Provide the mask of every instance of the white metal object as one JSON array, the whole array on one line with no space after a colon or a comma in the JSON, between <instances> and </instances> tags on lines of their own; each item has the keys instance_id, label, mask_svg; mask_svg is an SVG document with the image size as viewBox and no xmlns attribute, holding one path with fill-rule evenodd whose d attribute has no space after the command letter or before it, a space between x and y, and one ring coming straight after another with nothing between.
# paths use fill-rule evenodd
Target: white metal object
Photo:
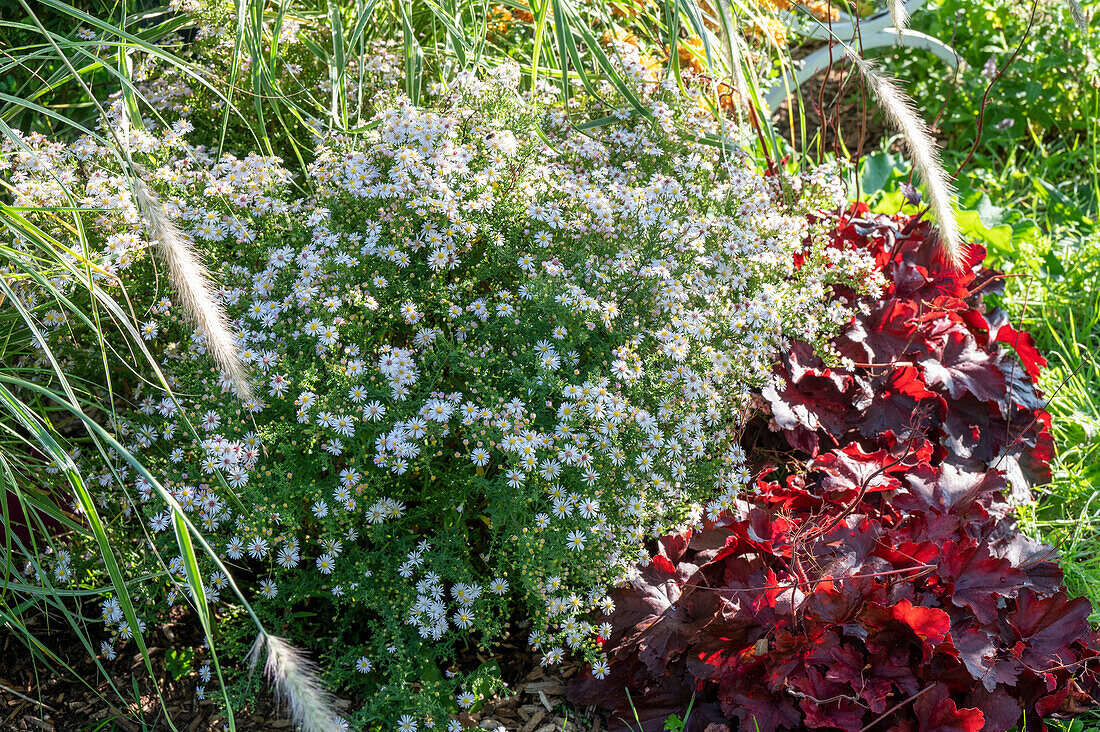
<instances>
[{"instance_id":1,"label":"white metal object","mask_svg":"<svg viewBox=\"0 0 1100 732\"><path fill-rule=\"evenodd\" d=\"M766 99L769 109L774 110L789 95L794 95L799 86L846 56L845 50L838 46L832 46L831 41L837 37L866 50L896 45L929 51L952 69L957 68L962 61L951 47L937 38L918 31L903 28L899 33L891 24L890 11L884 10L858 22L858 37L855 20L841 12L839 20L829 23L811 23L796 14L788 13L784 20L797 33L806 38L827 40L831 42L799 61L801 68L792 76L789 70L768 93ZM910 0L903 5L911 16L926 0Z\"/></svg>"},{"instance_id":2,"label":"white metal object","mask_svg":"<svg viewBox=\"0 0 1100 732\"><path fill-rule=\"evenodd\" d=\"M884 9L866 18L855 20L850 16L842 12L838 12L838 20L830 22L813 20L807 17L806 11L784 13L783 20L786 25L804 38L826 40L832 38L839 38L848 41L857 37L857 26L861 35L873 35L891 26L892 20L889 11ZM927 0L907 0L903 5L910 18Z\"/></svg>"}]
</instances>

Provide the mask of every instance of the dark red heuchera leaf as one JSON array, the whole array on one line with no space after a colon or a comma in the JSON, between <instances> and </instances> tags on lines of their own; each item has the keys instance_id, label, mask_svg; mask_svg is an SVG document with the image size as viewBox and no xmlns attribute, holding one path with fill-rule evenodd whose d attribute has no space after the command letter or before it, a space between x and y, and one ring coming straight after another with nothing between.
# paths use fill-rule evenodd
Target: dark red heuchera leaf
<instances>
[{"instance_id":1,"label":"dark red heuchera leaf","mask_svg":"<svg viewBox=\"0 0 1100 732\"><path fill-rule=\"evenodd\" d=\"M1080 637L1088 632L1088 617L1091 611L1091 604L1084 598L1069 600L1063 591L1046 598L1040 598L1028 589L1020 590L1015 611L1009 614L1007 621L1017 632L1022 642L1014 647L1019 650L1018 656L1023 663L1034 668L1043 668L1050 664L1069 663L1074 659L1068 657L1065 642L1066 637Z\"/></svg>"},{"instance_id":2,"label":"dark red heuchera leaf","mask_svg":"<svg viewBox=\"0 0 1100 732\"><path fill-rule=\"evenodd\" d=\"M947 333L946 341L920 361L926 385L946 391L953 399L957 399L965 393L969 393L980 399L995 400L1004 390L1004 375L991 360L987 352L979 350L973 336L961 329L953 329Z\"/></svg>"},{"instance_id":3,"label":"dark red heuchera leaf","mask_svg":"<svg viewBox=\"0 0 1100 732\"><path fill-rule=\"evenodd\" d=\"M914 702L914 713L921 732L980 732L984 725L984 715L980 710L971 708L959 709L950 697L950 693L946 685L941 683L934 686Z\"/></svg>"},{"instance_id":4,"label":"dark red heuchera leaf","mask_svg":"<svg viewBox=\"0 0 1100 732\"><path fill-rule=\"evenodd\" d=\"M602 682L582 673L569 686L573 700L614 707L613 729L623 729L637 717L648 732L695 700L689 729L701 732L712 722L740 730L862 729L872 723L885 732L1002 732L1020 724L1043 730L1042 715L1078 713L1094 704L1100 646L1088 625L1089 603L1067 597L1052 549L1021 535L1006 495L1029 495L1029 480L1044 479L1053 453L1048 418L1035 382L1044 363L1027 334L1014 329L1003 312L986 311L977 292L995 291L1000 279L981 265L984 251L974 246L961 270L943 263L927 241L929 226L922 221L871 215L860 206L834 232L835 246L871 251L890 286L836 341L837 350L857 363L849 369L827 367L805 344L796 344L776 365L779 383L761 392L772 411L745 430L771 459L734 515L724 515L652 545L653 558L631 586L616 591L612 634L606 643L612 673ZM805 468L785 475L774 465L801 465Z\"/></svg>"},{"instance_id":5,"label":"dark red heuchera leaf","mask_svg":"<svg viewBox=\"0 0 1100 732\"><path fill-rule=\"evenodd\" d=\"M927 641L934 645L940 643L946 638L951 626L950 618L946 612L938 609L915 606L907 600L902 600L890 609L894 618L910 627L922 640Z\"/></svg>"},{"instance_id":6,"label":"dark red heuchera leaf","mask_svg":"<svg viewBox=\"0 0 1100 732\"><path fill-rule=\"evenodd\" d=\"M952 603L961 607L968 607L981 623L991 623L998 613L998 603L1001 599L1015 594L1025 578L1024 573L1013 566L1009 559L992 557L987 544L979 544L973 539L966 538L960 541L948 541L943 545L942 558L936 573L948 585Z\"/></svg>"},{"instance_id":7,"label":"dark red heuchera leaf","mask_svg":"<svg viewBox=\"0 0 1100 732\"><path fill-rule=\"evenodd\" d=\"M1020 358L1020 360L1028 375L1033 381L1037 381L1042 367L1047 366L1047 361L1039 352L1030 333L1018 331L1006 322L998 331L994 340L1005 343L1012 347Z\"/></svg>"},{"instance_id":8,"label":"dark red heuchera leaf","mask_svg":"<svg viewBox=\"0 0 1100 732\"><path fill-rule=\"evenodd\" d=\"M840 450L834 450L819 456L812 462L812 468L826 473L821 480L821 485L825 490L852 494L862 489L867 492L875 492L887 490L896 490L900 485L892 473L905 473L905 465L897 465L891 470L879 470L890 455L883 450L868 454L857 444L851 444Z\"/></svg>"}]
</instances>

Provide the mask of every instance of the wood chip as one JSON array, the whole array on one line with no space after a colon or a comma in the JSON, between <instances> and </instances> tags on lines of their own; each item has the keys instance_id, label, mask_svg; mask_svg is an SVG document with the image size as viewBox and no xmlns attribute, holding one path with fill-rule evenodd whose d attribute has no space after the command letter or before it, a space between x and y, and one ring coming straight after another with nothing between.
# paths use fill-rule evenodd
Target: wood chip
<instances>
[{"instance_id":1,"label":"wood chip","mask_svg":"<svg viewBox=\"0 0 1100 732\"><path fill-rule=\"evenodd\" d=\"M566 690L566 685L559 680L553 679L530 683L526 685L525 691L529 694L535 694L542 692L551 696L560 696L565 694Z\"/></svg>"},{"instance_id":2,"label":"wood chip","mask_svg":"<svg viewBox=\"0 0 1100 732\"><path fill-rule=\"evenodd\" d=\"M538 724L539 725L546 716L547 711L541 708L536 708L536 709L533 715L521 729L521 732L532 732Z\"/></svg>"},{"instance_id":3,"label":"wood chip","mask_svg":"<svg viewBox=\"0 0 1100 732\"><path fill-rule=\"evenodd\" d=\"M14 710L4 721L7 726L9 727L15 726L11 723L22 713L22 709L26 706L26 702L14 702Z\"/></svg>"},{"instance_id":4,"label":"wood chip","mask_svg":"<svg viewBox=\"0 0 1100 732\"><path fill-rule=\"evenodd\" d=\"M57 710L39 700L34 699L2 684L0 684L0 689L34 705L38 708L44 709L50 712L57 713Z\"/></svg>"},{"instance_id":5,"label":"wood chip","mask_svg":"<svg viewBox=\"0 0 1100 732\"><path fill-rule=\"evenodd\" d=\"M495 702L495 709L499 710L504 709L513 709L519 706L520 698L520 694L511 694L511 695Z\"/></svg>"}]
</instances>

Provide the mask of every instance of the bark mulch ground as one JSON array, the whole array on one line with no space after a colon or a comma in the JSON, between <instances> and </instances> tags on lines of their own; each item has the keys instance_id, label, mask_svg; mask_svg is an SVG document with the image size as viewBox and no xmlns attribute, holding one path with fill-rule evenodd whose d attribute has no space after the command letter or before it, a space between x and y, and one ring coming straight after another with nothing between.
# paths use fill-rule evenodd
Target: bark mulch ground
<instances>
[{"instance_id":1,"label":"bark mulch ground","mask_svg":"<svg viewBox=\"0 0 1100 732\"><path fill-rule=\"evenodd\" d=\"M607 729L605 713L593 708L582 709L569 704L564 698L567 680L580 671L577 666L567 666L549 673L535 665L527 674L510 688L514 693L498 697L486 704L479 714L473 716L465 715L461 718L464 723L485 730L493 731L502 728L508 732L600 732Z\"/></svg>"},{"instance_id":2,"label":"bark mulch ground","mask_svg":"<svg viewBox=\"0 0 1100 732\"><path fill-rule=\"evenodd\" d=\"M202 641L201 633L188 624L170 622L158 627L150 627L145 636L154 673L164 701L162 705L134 643L128 644L113 661L103 661L109 678L96 666L81 642L63 620L24 616L28 627L45 654L57 660L51 665L35 659L16 635L8 628L0 629L0 729L4 732L43 731L66 732L136 732L171 728L166 717L182 732L221 732L222 722L211 700L195 700L195 674L176 680L170 670L169 649L198 646ZM290 724L280 725L277 718L261 714L254 729L290 729Z\"/></svg>"},{"instance_id":3,"label":"bark mulch ground","mask_svg":"<svg viewBox=\"0 0 1100 732\"><path fill-rule=\"evenodd\" d=\"M190 674L174 680L169 655L171 648L197 647L203 640L198 628L186 622L171 622L147 629L146 638L155 675L164 701L161 705L141 657L132 643L113 661L103 662L111 677L105 678L67 625L38 617L28 620L29 630L59 662L54 668L68 666L73 672L61 673L34 659L11 629L0 628L0 732L138 732L176 729L182 732L222 732L225 720L213 700L195 700L196 674ZM573 665L547 672L525 648L504 641L494 658L500 665L508 689L486 703L477 715L463 715L462 720L469 727L510 732L599 732L607 728L606 719L593 709L580 709L565 701L566 681L581 670ZM261 708L236 711L236 729L247 732L294 729L292 724L269 702L261 703Z\"/></svg>"}]
</instances>

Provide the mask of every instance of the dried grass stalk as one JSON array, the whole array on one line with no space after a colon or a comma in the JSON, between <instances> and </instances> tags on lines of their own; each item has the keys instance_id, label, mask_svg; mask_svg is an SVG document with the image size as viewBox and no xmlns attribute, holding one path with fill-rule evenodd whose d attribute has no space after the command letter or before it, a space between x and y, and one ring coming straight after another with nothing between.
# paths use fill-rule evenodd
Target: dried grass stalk
<instances>
[{"instance_id":1,"label":"dried grass stalk","mask_svg":"<svg viewBox=\"0 0 1100 732\"><path fill-rule=\"evenodd\" d=\"M251 399L250 381L239 351L237 341L231 332L225 311L214 295L209 274L202 265L190 239L169 219L159 198L139 177L135 182L135 196L139 211L147 223L156 242L158 252L168 271L169 282L197 331L205 337L207 349L221 370L228 375L238 396L246 401Z\"/></svg>"},{"instance_id":2,"label":"dried grass stalk","mask_svg":"<svg viewBox=\"0 0 1100 732\"><path fill-rule=\"evenodd\" d=\"M932 216L939 230L939 244L944 257L952 266L960 267L965 254L965 247L958 228L953 205L954 190L951 181L942 164L938 147L927 127L908 99L891 79L878 71L870 62L859 57L849 48L845 46L849 56L861 73L876 100L886 113L887 117L903 138L914 166L923 181L928 192L928 201Z\"/></svg>"},{"instance_id":3,"label":"dried grass stalk","mask_svg":"<svg viewBox=\"0 0 1100 732\"><path fill-rule=\"evenodd\" d=\"M265 646L267 650L264 674L272 684L277 702L289 707L291 719L303 732L340 732L341 727L337 720L333 695L319 682L317 665L284 639L261 632L257 637L248 655L249 668L254 669Z\"/></svg>"}]
</instances>

